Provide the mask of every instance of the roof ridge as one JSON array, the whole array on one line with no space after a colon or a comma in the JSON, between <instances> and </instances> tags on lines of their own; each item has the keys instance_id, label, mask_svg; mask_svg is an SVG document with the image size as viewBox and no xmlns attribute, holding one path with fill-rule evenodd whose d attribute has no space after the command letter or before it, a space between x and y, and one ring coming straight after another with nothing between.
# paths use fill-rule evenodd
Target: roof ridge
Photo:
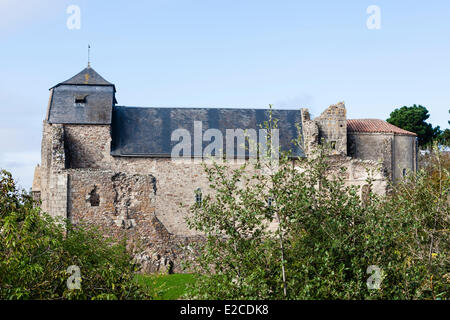
<instances>
[{"instance_id":1,"label":"roof ridge","mask_svg":"<svg viewBox=\"0 0 450 320\"><path fill-rule=\"evenodd\" d=\"M151 107L143 106L133 106L121 105L117 105L114 107L128 108L132 108L153 109L162 109L183 110L253 110L257 110L270 111L268 110L277 111L288 111L301 112L301 110L299 109L284 109L272 108L272 109L265 107L267 108L261 108L239 107L155 107L149 106Z\"/></svg>"}]
</instances>

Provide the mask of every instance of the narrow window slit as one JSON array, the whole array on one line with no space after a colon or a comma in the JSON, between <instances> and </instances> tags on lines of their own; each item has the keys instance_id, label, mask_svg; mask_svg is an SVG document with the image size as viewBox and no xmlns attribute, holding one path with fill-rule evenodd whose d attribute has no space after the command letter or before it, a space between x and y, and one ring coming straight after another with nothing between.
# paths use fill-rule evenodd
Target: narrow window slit
<instances>
[{"instance_id":1,"label":"narrow window slit","mask_svg":"<svg viewBox=\"0 0 450 320\"><path fill-rule=\"evenodd\" d=\"M88 196L88 200L92 208L93 207L98 207L100 203L100 197L97 191L97 186L94 186L94 189L90 192Z\"/></svg>"},{"instance_id":2,"label":"narrow window slit","mask_svg":"<svg viewBox=\"0 0 450 320\"><path fill-rule=\"evenodd\" d=\"M202 201L202 192L200 188L198 188L197 190L196 188L195 195L195 199L196 203L200 205Z\"/></svg>"}]
</instances>

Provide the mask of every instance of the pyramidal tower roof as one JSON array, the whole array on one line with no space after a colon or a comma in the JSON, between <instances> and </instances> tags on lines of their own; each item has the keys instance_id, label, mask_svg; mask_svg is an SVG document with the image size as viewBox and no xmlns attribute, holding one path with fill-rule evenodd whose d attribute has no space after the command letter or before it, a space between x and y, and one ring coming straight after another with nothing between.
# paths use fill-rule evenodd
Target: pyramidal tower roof
<instances>
[{"instance_id":1,"label":"pyramidal tower roof","mask_svg":"<svg viewBox=\"0 0 450 320\"><path fill-rule=\"evenodd\" d=\"M111 86L115 87L114 85L106 80L89 65L87 67L77 74L71 78L54 86L55 87L62 85L82 85L103 86Z\"/></svg>"}]
</instances>

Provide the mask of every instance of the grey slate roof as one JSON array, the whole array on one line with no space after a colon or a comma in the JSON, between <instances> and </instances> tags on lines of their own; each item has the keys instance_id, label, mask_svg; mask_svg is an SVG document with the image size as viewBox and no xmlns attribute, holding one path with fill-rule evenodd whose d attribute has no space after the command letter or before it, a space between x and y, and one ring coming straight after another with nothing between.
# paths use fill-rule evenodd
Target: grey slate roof
<instances>
[{"instance_id":1,"label":"grey slate roof","mask_svg":"<svg viewBox=\"0 0 450 320\"><path fill-rule=\"evenodd\" d=\"M226 129L254 129L258 131L262 123L268 120L269 111L262 109L217 109L195 108L148 108L116 106L113 108L112 131L112 142L111 155L117 156L166 157L170 157L173 146L179 143L179 141L171 141L171 135L174 130L182 128L188 130L191 136L191 155L198 156L194 152L194 121L201 121L203 132L210 128L221 130L224 140L223 145L225 150ZM273 117L278 119L280 146L282 150L292 150L294 156L304 156L303 151L292 144L292 140L298 136L297 123L301 128L301 110L273 110ZM203 149L212 142L203 141Z\"/></svg>"},{"instance_id":2,"label":"grey slate roof","mask_svg":"<svg viewBox=\"0 0 450 320\"><path fill-rule=\"evenodd\" d=\"M217 109L195 108L148 108L115 106L115 86L103 78L92 67L87 67L75 76L53 87L47 122L55 124L106 125L111 124L112 135L111 152L112 156L171 157L172 148L180 142L171 140L172 132L177 129L186 129L191 137L191 155L199 157L206 146L210 145L212 141L202 141L202 150L194 150L194 121L202 121L202 135L208 129L218 129L223 135L223 152L227 152L226 129L254 130L257 135L260 127L269 117L269 110L257 109ZM292 150L292 156L304 156L303 150L291 143L298 135L297 125L301 126L301 110L273 110L273 117L279 120L279 142L282 150ZM234 141L234 147L235 155L238 147L238 141ZM84 98L84 102L76 101Z\"/></svg>"},{"instance_id":3,"label":"grey slate roof","mask_svg":"<svg viewBox=\"0 0 450 320\"><path fill-rule=\"evenodd\" d=\"M95 71L92 67L88 66L88 67L84 69L80 72L71 78L67 80L56 85L55 87L61 85L84 85L105 86L113 86L114 88L114 84L111 83L106 80Z\"/></svg>"}]
</instances>

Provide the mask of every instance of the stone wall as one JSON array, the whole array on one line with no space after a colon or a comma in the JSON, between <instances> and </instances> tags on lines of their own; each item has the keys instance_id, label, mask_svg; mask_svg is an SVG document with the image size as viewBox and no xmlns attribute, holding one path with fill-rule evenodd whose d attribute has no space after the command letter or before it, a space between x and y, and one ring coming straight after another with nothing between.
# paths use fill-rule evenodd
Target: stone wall
<instances>
[{"instance_id":1,"label":"stone wall","mask_svg":"<svg viewBox=\"0 0 450 320\"><path fill-rule=\"evenodd\" d=\"M106 236L117 238L126 237L130 247L143 265L143 271L148 272L168 271L181 272L181 259L185 258L181 249L186 237L178 237L172 233L161 223L156 215L155 201L156 197L156 178L149 174L130 174L108 170L94 169L68 169L70 205L68 209L68 218L75 224L86 222L98 226Z\"/></svg>"},{"instance_id":2,"label":"stone wall","mask_svg":"<svg viewBox=\"0 0 450 320\"><path fill-rule=\"evenodd\" d=\"M318 126L319 130L319 142L323 141L330 144L332 149L332 154L335 155L347 156L347 126L346 109L344 103L341 102L335 105L332 105L325 110L320 116L314 119Z\"/></svg>"},{"instance_id":3,"label":"stone wall","mask_svg":"<svg viewBox=\"0 0 450 320\"><path fill-rule=\"evenodd\" d=\"M110 137L106 133L110 131L105 127L97 127L75 126L71 125L68 129L71 136L76 136L78 145L83 143L85 162L81 162L82 158L77 159L77 154L71 154L79 148L68 148L68 158L77 160L77 165L70 164L70 167L85 167L87 163L96 168L101 168L96 171L88 170L86 174L86 179L92 182L86 181L82 185L90 186L83 190L83 200L94 188L97 184L97 192L101 198L100 203L109 197L108 202L112 202L112 196L103 197L102 193L113 188L113 182L110 178L100 179L99 172L106 171L110 175L114 173L120 173L129 176L135 175L152 177L152 187L148 186L144 190L138 189L145 194L150 195L150 190L154 191L152 206L146 206L147 210L151 210L159 221L163 224L167 231L175 236L197 236L198 234L188 228L185 220L189 214L188 208L195 202L195 190L200 189L207 193L209 183L200 161L196 160L191 162L181 161L173 161L169 158L115 157L110 156L108 148L110 144ZM350 167L348 171L350 175L346 178L351 182L363 185L367 176L364 165L374 166L374 162L364 162L344 157L340 164ZM129 194L132 189L122 189L123 194ZM106 208L104 212L111 212L112 208ZM99 145L104 147L97 153ZM96 180L104 182L95 184ZM107 189L102 185L108 185ZM379 187L381 191L384 186ZM85 200L82 204L86 205Z\"/></svg>"},{"instance_id":4,"label":"stone wall","mask_svg":"<svg viewBox=\"0 0 450 320\"><path fill-rule=\"evenodd\" d=\"M365 160L371 160L377 162L381 162L387 176L392 179L393 170L392 165L393 158L392 157L394 145L394 134L386 133L370 133L348 132L348 153L350 157Z\"/></svg>"},{"instance_id":5,"label":"stone wall","mask_svg":"<svg viewBox=\"0 0 450 320\"><path fill-rule=\"evenodd\" d=\"M44 122L43 136L41 154L42 165L39 171L40 175L42 209L53 216L66 218L67 212L68 199L67 194L68 191L67 186L68 177L65 171L66 165L66 155L64 139L64 127L61 125L50 125Z\"/></svg>"},{"instance_id":6,"label":"stone wall","mask_svg":"<svg viewBox=\"0 0 450 320\"><path fill-rule=\"evenodd\" d=\"M394 181L401 179L404 175L417 170L417 156L418 152L416 140L416 136L403 135L399 135L395 134L394 145L393 158L394 156L393 166L394 176L393 174Z\"/></svg>"},{"instance_id":7,"label":"stone wall","mask_svg":"<svg viewBox=\"0 0 450 320\"><path fill-rule=\"evenodd\" d=\"M403 171L409 172L417 170L417 153L416 136L402 135L390 133L376 133L348 132L348 148L349 156L359 159L376 161L382 163L387 176L393 181L400 179L403 175Z\"/></svg>"},{"instance_id":8,"label":"stone wall","mask_svg":"<svg viewBox=\"0 0 450 320\"><path fill-rule=\"evenodd\" d=\"M208 187L208 182L203 173L200 162L186 163L182 161L173 161L168 158L128 157L111 157L110 152L111 139L109 126L65 125L66 142L72 145L67 147L68 168L92 168L130 175L143 175L152 176L154 180L155 199L153 203L157 217L173 235L191 236L196 234L186 227L185 218L187 214L187 208L195 202L195 192L197 188L204 190ZM96 180L96 175L92 175L92 181Z\"/></svg>"},{"instance_id":9,"label":"stone wall","mask_svg":"<svg viewBox=\"0 0 450 320\"><path fill-rule=\"evenodd\" d=\"M382 195L386 193L388 185L387 181L387 177L383 169L383 166L376 161L356 159L352 159L348 157L335 162L335 173L341 167L346 168L346 185L356 185L361 187L360 191L362 196L363 191L363 187L367 185L367 179L370 177L372 181L372 187L371 191L380 195Z\"/></svg>"},{"instance_id":10,"label":"stone wall","mask_svg":"<svg viewBox=\"0 0 450 320\"><path fill-rule=\"evenodd\" d=\"M151 272L171 270L175 272L181 271L181 262L190 257L180 248L194 241L200 241L200 235L188 228L185 219L190 215L189 208L195 201L195 191L200 188L204 194L208 193L209 183L200 160L184 161L167 158L133 157L114 157L110 155L111 139L110 125L51 125L44 122L44 133L42 145L42 163L40 172L43 209L55 216L67 217L74 223L87 222L99 226L106 236L114 237L127 236L128 243L144 266L144 271ZM347 168L346 179L348 184L365 185L367 176L366 167L375 170L374 192L384 193L386 186L386 181L382 172L376 169L376 162L351 159L342 153L347 150L342 145L346 139L339 140L346 128L342 123L341 117L345 117L345 108L340 105L331 107L317 120L309 120L309 114L303 113L307 133L306 138L312 149L320 134L329 140L336 139L334 165L337 172L342 165ZM336 126L340 128L336 134L331 133Z\"/></svg>"},{"instance_id":11,"label":"stone wall","mask_svg":"<svg viewBox=\"0 0 450 320\"><path fill-rule=\"evenodd\" d=\"M106 169L110 167L111 160L110 151L111 137L110 130L111 130L109 125L64 125L65 133L65 143L67 147L68 168L85 168Z\"/></svg>"},{"instance_id":12,"label":"stone wall","mask_svg":"<svg viewBox=\"0 0 450 320\"><path fill-rule=\"evenodd\" d=\"M142 271L151 272L181 271L181 261L188 259L181 247L199 239L198 235L187 228L185 218L189 214L188 207L195 202L195 191L198 187L204 190L208 187L207 179L203 176L200 162L188 163L174 163L169 159L154 158L114 157L110 156L110 127L106 125L53 125L44 123L44 129L42 147L42 165L40 171L42 209L54 216L68 218L75 224L82 222L92 223L100 228L106 236L117 237L125 236L137 257L144 267Z\"/></svg>"},{"instance_id":13,"label":"stone wall","mask_svg":"<svg viewBox=\"0 0 450 320\"><path fill-rule=\"evenodd\" d=\"M319 127L315 120L311 120L310 115L308 109L301 109L302 117L302 138L304 147L305 155L310 156L319 143Z\"/></svg>"}]
</instances>

